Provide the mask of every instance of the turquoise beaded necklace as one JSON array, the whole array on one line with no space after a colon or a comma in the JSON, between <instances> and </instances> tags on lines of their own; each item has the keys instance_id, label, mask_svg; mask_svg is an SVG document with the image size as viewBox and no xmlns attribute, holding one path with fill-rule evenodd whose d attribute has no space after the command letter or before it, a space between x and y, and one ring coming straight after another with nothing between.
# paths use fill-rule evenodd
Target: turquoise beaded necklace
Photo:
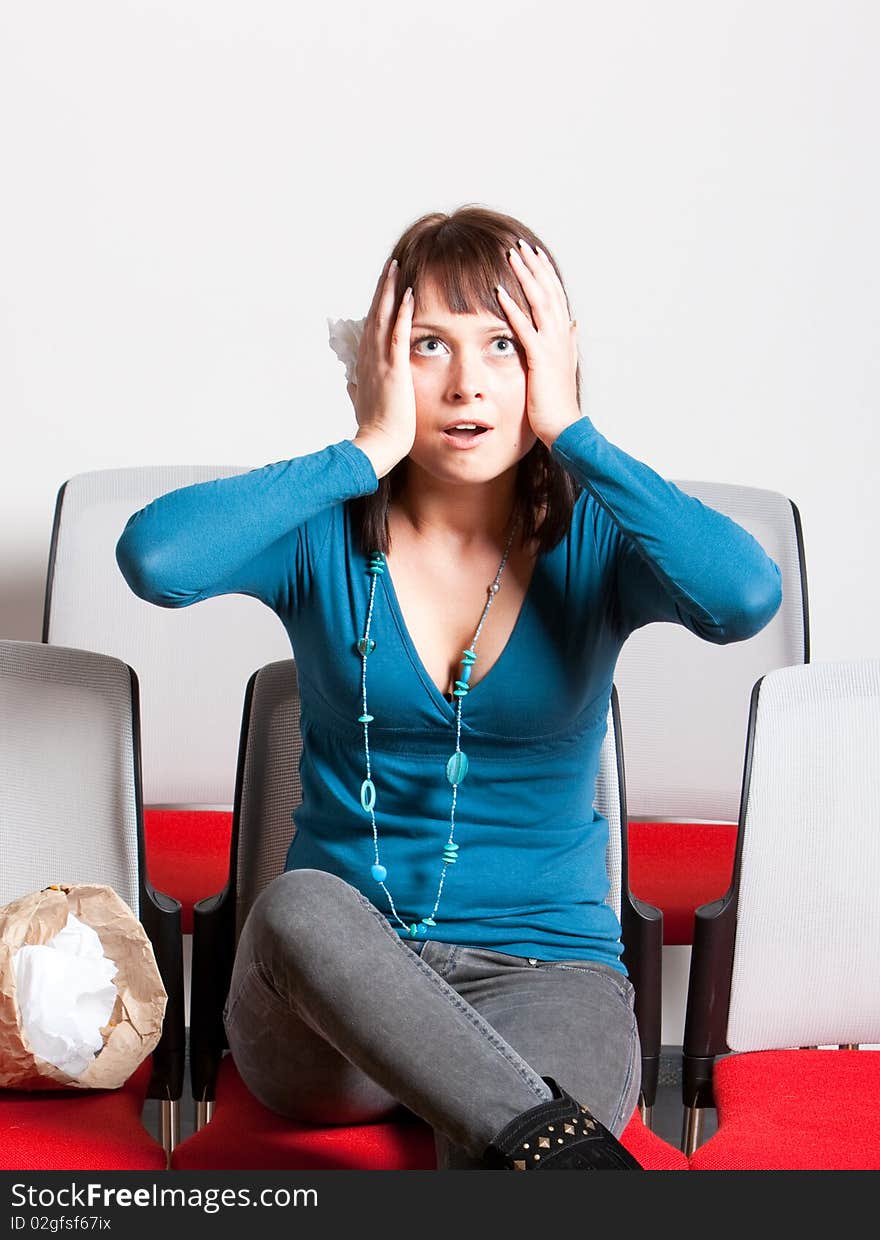
<instances>
[{"instance_id":1,"label":"turquoise beaded necklace","mask_svg":"<svg viewBox=\"0 0 880 1240\"><path fill-rule=\"evenodd\" d=\"M475 647L490 607L500 587L500 581L509 556L517 523L514 517L505 549L494 580L487 588L487 600L472 640L461 661L461 677L456 680L453 695L456 701L455 727L457 732L455 750L446 763L446 777L452 788L449 835L443 849L441 870L436 897L430 913L419 921L407 924L399 915L386 882L388 873L380 858L378 829L375 814L376 790L373 782L369 741L369 725L375 718L368 711L366 683L367 658L377 647L370 634L377 580L385 571L385 557L381 551L372 551L366 571L372 578L364 633L356 645L362 661L362 713L358 720L363 726L366 776L361 785L360 796L361 807L371 818L374 856L371 872L372 879L380 885L388 900L393 918L413 939L425 936L428 929L434 927L448 868L458 862L459 846L455 841L455 815L458 787L468 773L468 759L460 745L462 703L469 690L469 680L477 658Z\"/></svg>"}]
</instances>

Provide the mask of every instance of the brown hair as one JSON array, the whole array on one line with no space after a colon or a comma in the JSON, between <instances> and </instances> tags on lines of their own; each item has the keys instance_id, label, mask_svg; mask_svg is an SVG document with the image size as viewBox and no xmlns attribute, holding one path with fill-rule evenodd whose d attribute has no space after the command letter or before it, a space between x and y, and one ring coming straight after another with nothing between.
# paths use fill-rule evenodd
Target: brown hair
<instances>
[{"instance_id":1,"label":"brown hair","mask_svg":"<svg viewBox=\"0 0 880 1240\"><path fill-rule=\"evenodd\" d=\"M438 212L421 216L401 235L390 254L398 260L397 293L392 315L396 314L407 285L416 291L428 277L435 281L452 313L477 314L482 309L499 316L499 301L494 288L502 283L526 315L531 315L528 301L505 256L519 238L545 251L562 283L562 277L550 251L531 229L515 218L477 205L464 205L449 215ZM519 463L515 489L515 504L523 544L536 538L539 551L546 551L557 545L569 530L575 500L582 489L568 471L552 457L546 445L539 440ZM354 527L359 528L361 549L366 555L375 549L387 552L391 543L387 517L389 504L400 492L404 483L406 458L380 479L377 492L350 501ZM580 365L576 372L576 395L580 404Z\"/></svg>"}]
</instances>

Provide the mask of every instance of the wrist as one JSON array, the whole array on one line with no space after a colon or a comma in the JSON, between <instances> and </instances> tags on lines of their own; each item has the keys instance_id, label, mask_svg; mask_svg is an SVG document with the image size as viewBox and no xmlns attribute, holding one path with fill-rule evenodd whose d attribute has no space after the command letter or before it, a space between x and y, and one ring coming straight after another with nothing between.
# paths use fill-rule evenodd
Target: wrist
<instances>
[{"instance_id":1,"label":"wrist","mask_svg":"<svg viewBox=\"0 0 880 1240\"><path fill-rule=\"evenodd\" d=\"M565 430L576 422L580 421L585 416L580 409L575 409L562 418L553 425L552 429L541 432L538 437L544 443L548 450L552 449L554 443Z\"/></svg>"},{"instance_id":2,"label":"wrist","mask_svg":"<svg viewBox=\"0 0 880 1240\"><path fill-rule=\"evenodd\" d=\"M355 436L352 442L367 456L371 463L378 479L387 475L404 456L388 439L379 432L364 430L360 430Z\"/></svg>"}]
</instances>

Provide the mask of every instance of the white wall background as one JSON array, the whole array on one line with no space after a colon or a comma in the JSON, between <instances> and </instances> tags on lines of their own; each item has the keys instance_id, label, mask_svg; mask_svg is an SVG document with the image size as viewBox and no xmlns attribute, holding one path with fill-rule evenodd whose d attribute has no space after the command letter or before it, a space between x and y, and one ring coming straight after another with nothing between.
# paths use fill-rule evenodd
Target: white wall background
<instances>
[{"instance_id":1,"label":"white wall background","mask_svg":"<svg viewBox=\"0 0 880 1240\"><path fill-rule=\"evenodd\" d=\"M438 5L335 3L308 7L278 0L1 0L0 31L0 636L38 641L55 492L76 472L146 463L264 464L319 448L355 432L341 366L327 346L326 318L364 315L381 265L399 232L424 212L475 201L519 216L542 236L562 267L581 332L584 407L604 434L670 478L703 478L771 487L796 500L804 522L815 661L877 656L878 438L878 165L880 7L870 0L644 0L444 1Z\"/></svg>"},{"instance_id":2,"label":"white wall background","mask_svg":"<svg viewBox=\"0 0 880 1240\"><path fill-rule=\"evenodd\" d=\"M880 112L880 7L870 0L634 0L624 4L466 0L415 6L400 0L367 7L349 0L309 8L273 0L2 0L0 30L0 636L39 640L48 544L56 489L75 472L145 463L261 464L316 449L356 431L340 365L326 344L326 317L363 315L379 270L397 234L421 213L476 201L521 217L542 235L564 271L581 333L585 409L605 434L667 476L740 482L783 490L801 507L806 541L815 660L877 656L879 511L875 503L880 395L877 116Z\"/></svg>"}]
</instances>

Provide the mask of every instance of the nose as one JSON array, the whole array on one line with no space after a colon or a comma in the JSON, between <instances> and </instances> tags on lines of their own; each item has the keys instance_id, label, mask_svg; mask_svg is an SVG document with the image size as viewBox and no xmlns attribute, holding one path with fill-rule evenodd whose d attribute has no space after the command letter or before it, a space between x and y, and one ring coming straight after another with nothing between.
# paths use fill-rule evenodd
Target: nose
<instances>
[{"instance_id":1,"label":"nose","mask_svg":"<svg viewBox=\"0 0 880 1240\"><path fill-rule=\"evenodd\" d=\"M451 399L458 402L483 399L485 388L485 376L479 354L472 355L462 351L450 368L449 376L450 394Z\"/></svg>"}]
</instances>

